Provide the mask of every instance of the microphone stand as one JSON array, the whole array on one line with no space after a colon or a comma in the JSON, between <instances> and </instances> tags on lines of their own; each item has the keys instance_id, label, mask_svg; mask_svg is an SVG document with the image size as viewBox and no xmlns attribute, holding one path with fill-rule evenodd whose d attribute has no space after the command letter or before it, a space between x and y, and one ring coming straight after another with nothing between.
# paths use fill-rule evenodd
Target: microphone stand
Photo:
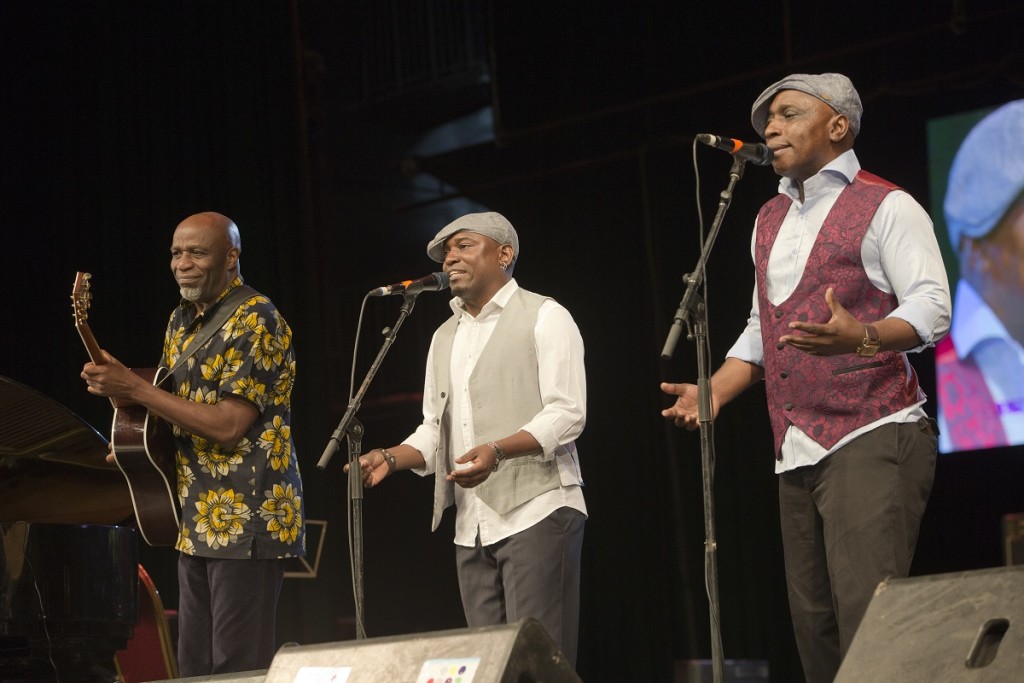
<instances>
[{"instance_id":1,"label":"microphone stand","mask_svg":"<svg viewBox=\"0 0 1024 683\"><path fill-rule=\"evenodd\" d=\"M354 397L350 401L347 409L338 426L334 431L317 465L318 469L325 470L330 460L340 445L340 438L344 435L348 443L348 495L351 513L350 534L356 631L356 639L367 638L363 617L364 575L362 519L363 485L358 461L362 447L363 426L355 416L370 385L385 356L395 341L398 332L405 320L412 313L418 292L403 294L404 301L398 319L392 328L384 330L386 336L376 357Z\"/></svg>"},{"instance_id":2,"label":"microphone stand","mask_svg":"<svg viewBox=\"0 0 1024 683\"><path fill-rule=\"evenodd\" d=\"M700 428L705 537L705 580L709 603L711 638L713 683L723 683L724 662L719 619L719 602L716 535L715 530L713 483L715 457L713 434L713 417L707 343L707 312L705 303L698 293L705 271L705 267L722 222L731 202L734 188L743 175L745 160L734 156L727 188L721 192L718 209L695 269L683 277L686 288L661 354L662 359L671 359L685 321L688 330L687 339L696 342L698 373L698 417Z\"/></svg>"}]
</instances>

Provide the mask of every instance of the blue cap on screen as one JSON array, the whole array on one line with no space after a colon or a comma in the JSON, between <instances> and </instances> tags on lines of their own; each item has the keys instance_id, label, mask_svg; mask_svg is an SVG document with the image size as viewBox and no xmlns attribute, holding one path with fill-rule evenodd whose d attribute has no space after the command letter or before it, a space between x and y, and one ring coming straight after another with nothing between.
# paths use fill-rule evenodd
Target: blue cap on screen
<instances>
[{"instance_id":1,"label":"blue cap on screen","mask_svg":"<svg viewBox=\"0 0 1024 683\"><path fill-rule=\"evenodd\" d=\"M981 120L967 135L954 158L950 173L944 208L950 242L954 248L959 248L961 237L980 238L989 233L1002 218L1024 188L1024 100L1016 100L1000 107Z\"/></svg>"}]
</instances>

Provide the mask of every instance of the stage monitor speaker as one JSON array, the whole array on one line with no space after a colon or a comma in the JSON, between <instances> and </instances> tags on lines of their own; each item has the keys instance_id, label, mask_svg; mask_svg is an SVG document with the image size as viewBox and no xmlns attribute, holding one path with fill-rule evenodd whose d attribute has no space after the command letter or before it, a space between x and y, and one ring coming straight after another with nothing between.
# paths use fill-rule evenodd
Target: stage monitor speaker
<instances>
[{"instance_id":1,"label":"stage monitor speaker","mask_svg":"<svg viewBox=\"0 0 1024 683\"><path fill-rule=\"evenodd\" d=\"M264 680L268 683L378 683L437 683L465 681L476 683L580 683L579 677L539 622L533 619L525 619L513 624L303 646L285 646L278 650Z\"/></svg>"},{"instance_id":2,"label":"stage monitor speaker","mask_svg":"<svg viewBox=\"0 0 1024 683\"><path fill-rule=\"evenodd\" d=\"M884 681L888 683L999 683L1024 680L1024 567L1000 568L890 580L879 584L834 683L862 683L866 681Z\"/></svg>"}]
</instances>

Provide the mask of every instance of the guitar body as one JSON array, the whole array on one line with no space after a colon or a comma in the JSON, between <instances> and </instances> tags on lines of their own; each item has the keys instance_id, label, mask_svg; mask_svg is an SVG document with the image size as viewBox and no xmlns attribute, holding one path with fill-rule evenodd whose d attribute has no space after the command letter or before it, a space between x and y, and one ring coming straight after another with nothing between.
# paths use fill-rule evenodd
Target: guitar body
<instances>
[{"instance_id":1,"label":"guitar body","mask_svg":"<svg viewBox=\"0 0 1024 683\"><path fill-rule=\"evenodd\" d=\"M176 542L180 525L177 497L176 451L170 425L140 405L115 406L112 430L111 444L116 464L125 476L136 515L137 526L146 543L152 546L173 546ZM154 384L161 380L165 370L133 369L135 373Z\"/></svg>"},{"instance_id":2,"label":"guitar body","mask_svg":"<svg viewBox=\"0 0 1024 683\"><path fill-rule=\"evenodd\" d=\"M147 544L154 546L172 546L176 543L180 521L177 494L176 451L170 426L141 405L124 405L112 399L114 414L111 441L115 462L126 478L136 516L138 528ZM92 298L89 273L77 272L71 296L75 325L90 358L98 366L108 362L86 322ZM133 370L133 372L154 384L159 384L166 371Z\"/></svg>"}]
</instances>

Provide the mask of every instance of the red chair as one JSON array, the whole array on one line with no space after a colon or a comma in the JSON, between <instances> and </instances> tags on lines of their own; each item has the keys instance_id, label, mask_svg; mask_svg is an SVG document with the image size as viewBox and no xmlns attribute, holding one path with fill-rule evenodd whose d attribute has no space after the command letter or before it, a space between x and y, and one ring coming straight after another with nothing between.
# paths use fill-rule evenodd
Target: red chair
<instances>
[{"instance_id":1,"label":"red chair","mask_svg":"<svg viewBox=\"0 0 1024 683\"><path fill-rule=\"evenodd\" d=\"M178 670L174 645L167 618L160 596L149 575L140 564L138 568L139 584L138 621L133 630L133 634L125 649L115 653L115 665L121 680L125 683L141 683L145 681L161 680L178 678Z\"/></svg>"}]
</instances>

